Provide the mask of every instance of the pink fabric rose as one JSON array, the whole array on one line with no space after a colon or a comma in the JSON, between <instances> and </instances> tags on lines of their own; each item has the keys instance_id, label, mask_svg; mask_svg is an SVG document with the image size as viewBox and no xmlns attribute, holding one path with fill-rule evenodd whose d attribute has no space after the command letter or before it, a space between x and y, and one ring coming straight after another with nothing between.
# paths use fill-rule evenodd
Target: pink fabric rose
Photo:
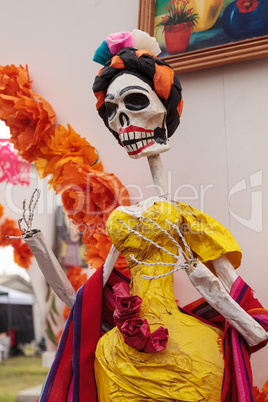
<instances>
[{"instance_id":1,"label":"pink fabric rose","mask_svg":"<svg viewBox=\"0 0 268 402\"><path fill-rule=\"evenodd\" d=\"M140 308L142 300L139 296L130 296L129 291L129 286L127 283L123 282L117 284L112 288L116 297L116 306L114 312L113 317L115 324L118 326L119 330L126 320L135 318L139 316Z\"/></svg>"},{"instance_id":2,"label":"pink fabric rose","mask_svg":"<svg viewBox=\"0 0 268 402\"><path fill-rule=\"evenodd\" d=\"M129 284L126 282L123 281L119 282L113 286L113 292L116 298L117 297L126 297L130 296Z\"/></svg>"},{"instance_id":3,"label":"pink fabric rose","mask_svg":"<svg viewBox=\"0 0 268 402\"><path fill-rule=\"evenodd\" d=\"M159 352L165 349L168 341L169 335L168 331L166 328L160 327L152 333L148 338L144 349L144 352L149 353L154 353Z\"/></svg>"},{"instance_id":4,"label":"pink fabric rose","mask_svg":"<svg viewBox=\"0 0 268 402\"><path fill-rule=\"evenodd\" d=\"M135 319L128 320L123 324L120 330L124 339L124 342L138 351L142 351L148 339L148 336L150 336L150 328L148 323L146 319L137 318L133 318Z\"/></svg>"},{"instance_id":5,"label":"pink fabric rose","mask_svg":"<svg viewBox=\"0 0 268 402\"><path fill-rule=\"evenodd\" d=\"M162 327L160 327L151 334L150 327L147 320L139 318L140 308L142 300L139 296L130 296L128 283L120 282L113 287L113 292L116 298L116 305L113 316L115 324L119 329L123 337L126 344L141 352L152 353L160 352L165 349L169 338L168 330Z\"/></svg>"},{"instance_id":6,"label":"pink fabric rose","mask_svg":"<svg viewBox=\"0 0 268 402\"><path fill-rule=\"evenodd\" d=\"M109 49L112 54L116 54L117 53L121 50L126 47L132 47L132 33L130 32L118 32L120 33L116 33L108 35L107 39L106 39Z\"/></svg>"}]
</instances>

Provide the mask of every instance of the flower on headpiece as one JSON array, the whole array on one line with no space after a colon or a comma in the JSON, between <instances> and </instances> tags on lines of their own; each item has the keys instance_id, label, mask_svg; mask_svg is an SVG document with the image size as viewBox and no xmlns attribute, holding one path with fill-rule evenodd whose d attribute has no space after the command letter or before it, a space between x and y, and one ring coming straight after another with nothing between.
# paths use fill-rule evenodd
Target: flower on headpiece
<instances>
[{"instance_id":1,"label":"flower on headpiece","mask_svg":"<svg viewBox=\"0 0 268 402\"><path fill-rule=\"evenodd\" d=\"M121 50L127 47L131 47L139 50L143 49L148 51L152 53L156 56L160 54L161 52L160 46L154 37L152 37L147 33L138 29L134 29L132 32L123 32L115 33L108 35L107 39L99 46L94 55L93 60L103 65L104 65L111 55L115 55Z\"/></svg>"},{"instance_id":2,"label":"flower on headpiece","mask_svg":"<svg viewBox=\"0 0 268 402\"><path fill-rule=\"evenodd\" d=\"M133 47L136 49L140 50L142 49L147 50L154 54L156 56L158 56L161 52L161 50L156 38L151 36L147 33L138 29L134 29L132 33L133 37Z\"/></svg>"},{"instance_id":3,"label":"flower on headpiece","mask_svg":"<svg viewBox=\"0 0 268 402\"><path fill-rule=\"evenodd\" d=\"M116 54L117 53L121 50L126 47L131 47L133 46L132 41L132 33L130 32L118 32L120 33L115 33L108 35L107 39L106 39L109 49L112 54Z\"/></svg>"}]
</instances>

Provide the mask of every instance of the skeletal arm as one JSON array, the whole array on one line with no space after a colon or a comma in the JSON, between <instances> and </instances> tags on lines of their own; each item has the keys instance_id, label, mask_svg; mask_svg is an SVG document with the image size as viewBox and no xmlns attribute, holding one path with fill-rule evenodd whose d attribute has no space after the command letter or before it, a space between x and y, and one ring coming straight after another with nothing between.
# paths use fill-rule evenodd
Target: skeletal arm
<instances>
[{"instance_id":1,"label":"skeletal arm","mask_svg":"<svg viewBox=\"0 0 268 402\"><path fill-rule=\"evenodd\" d=\"M27 243L36 259L37 262L46 280L53 289L60 299L70 308L74 305L76 297L76 293L58 261L45 239L41 231L37 230L33 230L29 233L26 233L22 236L23 240Z\"/></svg>"},{"instance_id":2,"label":"skeletal arm","mask_svg":"<svg viewBox=\"0 0 268 402\"><path fill-rule=\"evenodd\" d=\"M37 230L32 230L31 233L23 235L23 240L27 243L36 259L39 266L46 280L61 300L70 308L74 305L76 298L76 293L62 268L53 252L49 246L41 231ZM112 246L103 268L103 287L106 284L119 255L119 253L116 248Z\"/></svg>"},{"instance_id":3,"label":"skeletal arm","mask_svg":"<svg viewBox=\"0 0 268 402\"><path fill-rule=\"evenodd\" d=\"M213 264L220 279L213 274L204 264L199 263L194 266L191 263L187 271L190 281L209 304L223 316L244 338L250 346L254 346L268 338L268 334L257 321L254 320L228 293L237 276L232 266L226 257L219 257Z\"/></svg>"},{"instance_id":4,"label":"skeletal arm","mask_svg":"<svg viewBox=\"0 0 268 402\"><path fill-rule=\"evenodd\" d=\"M18 221L19 227L22 232L21 238L25 241L30 248L46 280L61 300L70 308L74 305L76 298L76 293L56 257L47 242L41 231L36 229L32 230L31 228L34 216L34 212L40 196L40 190L36 189L33 193L28 208L28 217L26 217L26 199L23 203L23 217ZM106 284L118 257L119 253L114 246L112 246L104 266L103 273L103 286ZM24 222L25 228L21 228Z\"/></svg>"}]
</instances>

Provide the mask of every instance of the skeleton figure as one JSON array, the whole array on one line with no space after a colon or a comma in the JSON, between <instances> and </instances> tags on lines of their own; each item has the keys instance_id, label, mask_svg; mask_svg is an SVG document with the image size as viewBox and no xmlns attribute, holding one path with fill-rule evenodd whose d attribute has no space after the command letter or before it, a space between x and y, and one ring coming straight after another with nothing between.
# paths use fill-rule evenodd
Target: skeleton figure
<instances>
[{"instance_id":1,"label":"skeleton figure","mask_svg":"<svg viewBox=\"0 0 268 402\"><path fill-rule=\"evenodd\" d=\"M161 177L161 185L157 185L160 197L152 197L151 199L130 207L119 207L119 209L128 210L129 215L140 216L144 212L156 201L160 199L168 199L168 195L162 192L167 187L163 180L162 166L159 154L169 149L168 131L166 127L166 110L154 91L142 80L134 75L121 73L114 80L108 88L105 100L105 106L107 111L108 123L110 130L117 133L120 141L130 156L134 158L148 156L148 160L153 159L155 163L152 168L153 172L153 177ZM226 318L232 321L232 308L238 309L235 314L240 314L240 319L235 318L233 319L235 327L244 335L251 346L260 342L268 337L266 331L262 328L249 316L232 301L227 295L237 277L234 268L226 256L215 258L212 263L218 277L212 274L203 264L199 264L203 271L202 285L201 288L198 278L194 278L192 268L188 271L190 280L208 302L214 307L220 304L220 308L220 312L225 316L224 310L229 311ZM118 255L113 247L104 267L104 283L105 283L113 266L114 265L109 262L113 255L116 259ZM146 132L154 133L151 143L147 140L149 144L143 145L140 134ZM217 282L219 292L214 292L211 296L211 283ZM227 305L225 307L221 305L225 297ZM243 316L245 320L245 327L241 326ZM161 129L161 142L157 134ZM132 141L125 138L128 134ZM136 148L132 151L130 144ZM144 95L145 92L145 97L140 98L140 94ZM135 103L139 103L139 105L134 106ZM143 102L138 101L143 98Z\"/></svg>"},{"instance_id":2,"label":"skeleton figure","mask_svg":"<svg viewBox=\"0 0 268 402\"><path fill-rule=\"evenodd\" d=\"M238 246L230 234L211 218L201 214L203 220L219 228L227 237L230 243L225 249L213 242L213 233L210 240L212 247L207 249L202 244L202 234L198 234L199 243L195 241L196 233L192 221L195 211L189 207L169 200L159 153L169 150L169 138L175 131L179 123L182 106L181 87L171 68L163 61L156 59L149 51L124 48L105 64L104 68L96 78L93 89L98 101L98 111L106 125L131 158L147 156L158 196L129 207L120 207L112 214L110 224L108 221L108 231L114 243L104 266L103 275L103 286L107 282L120 252L125 256L134 275L131 289L146 294L147 290L156 294L152 287L161 288L175 265L176 256L173 245L172 257L163 257L166 251L170 253L168 242L174 240L185 253L188 263L177 265L185 268L191 282L210 305L216 309L246 341L251 346L257 345L268 338L266 330L246 312L229 294L237 278L232 261L238 267L240 251ZM204 369L207 384L193 386L190 378L192 394L179 390L166 389L166 379L157 381L154 388L150 384L150 368L143 377L141 373L138 378L149 379L144 391L144 399L138 399L137 393L136 377L126 377L126 386L121 374L115 374L122 367L121 360L116 367L117 357L115 350L120 349L120 356L130 356L128 361L124 361L123 367L128 367L130 372L139 370L135 362L139 361L140 367L148 363L148 354L134 351L124 344L118 329L116 327L100 340L96 354L96 376L100 401L121 400L145 400L218 401L220 392L219 383L222 378L222 369L216 357L214 363L219 371L217 375L217 390L214 394L215 385L209 377L213 372L213 367ZM44 244L44 239L35 233L33 237L25 235L25 240L36 255L39 264L48 281L58 294L69 306L73 305L75 296L62 272ZM156 371L165 364L165 355L169 365L171 356L177 359L177 353L181 346L179 339L183 330L178 332L173 320L165 318L166 313L162 316L160 303L158 321L167 327L170 335L166 350L156 354L149 363L154 362ZM153 327L157 320L157 311L151 312L149 299L141 314L148 312L149 325ZM155 247L161 248L161 253L143 254L143 245L149 243ZM187 222L191 230L184 236L176 236L174 231L179 231L182 221ZM145 219L150 219L151 228L150 235L146 232L136 229ZM167 210L176 211L170 215L177 217L174 222L167 219L158 221L158 216L166 215ZM189 351L190 359L202 361L202 345L194 358ZM172 314L180 319L174 304L175 300L171 290ZM139 274L143 268L149 275L149 280ZM153 397L154 389L159 385L160 395ZM151 238L151 234L158 236L157 229L160 234L158 242ZM134 246L137 238L141 239L141 246ZM135 222L135 229L128 223L128 219ZM127 250L135 247L136 256ZM171 345L177 345L175 349L169 355ZM40 253L40 249L45 250L45 259ZM156 219L150 218L152 210ZM209 268L215 268L215 276ZM178 371L176 364L172 373ZM133 234L131 244L127 243ZM165 235L170 236L164 241ZM110 365L105 363L110 359ZM204 245L209 238L205 238ZM193 325L190 319L189 326ZM205 232L204 236L210 236ZM121 235L125 230L125 236Z\"/></svg>"}]
</instances>

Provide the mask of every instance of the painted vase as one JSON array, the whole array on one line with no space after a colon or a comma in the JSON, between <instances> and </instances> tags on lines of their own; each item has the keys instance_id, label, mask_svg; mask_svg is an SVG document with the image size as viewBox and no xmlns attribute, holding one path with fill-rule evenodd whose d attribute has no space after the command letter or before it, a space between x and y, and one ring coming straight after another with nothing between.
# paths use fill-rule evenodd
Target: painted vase
<instances>
[{"instance_id":1,"label":"painted vase","mask_svg":"<svg viewBox=\"0 0 268 402\"><path fill-rule=\"evenodd\" d=\"M254 37L263 36L268 34L268 0L259 0L257 6L254 10L244 13L240 11L236 1L234 1L228 5L223 14L222 21L222 25L226 35L233 39L241 40Z\"/></svg>"},{"instance_id":2,"label":"painted vase","mask_svg":"<svg viewBox=\"0 0 268 402\"><path fill-rule=\"evenodd\" d=\"M192 30L192 23L190 22L185 22L187 23L182 23L175 25L170 26L166 26L164 30L165 35L165 39L166 49L169 54L175 54L183 52L186 50L189 44L191 34Z\"/></svg>"},{"instance_id":3,"label":"painted vase","mask_svg":"<svg viewBox=\"0 0 268 402\"><path fill-rule=\"evenodd\" d=\"M197 22L193 28L191 32L198 32L207 30L211 28L215 23L220 13L224 0L190 0L189 4L189 8L193 8L194 12L198 14L198 18Z\"/></svg>"}]
</instances>

